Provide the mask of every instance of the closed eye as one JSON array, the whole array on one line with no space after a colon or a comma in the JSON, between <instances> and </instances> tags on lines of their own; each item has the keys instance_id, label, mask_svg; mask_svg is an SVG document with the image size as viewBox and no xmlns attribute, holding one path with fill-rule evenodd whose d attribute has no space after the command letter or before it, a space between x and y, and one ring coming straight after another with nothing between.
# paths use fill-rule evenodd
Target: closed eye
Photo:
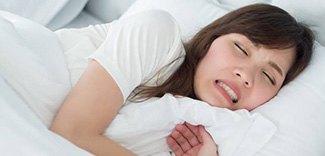
<instances>
[{"instance_id":1,"label":"closed eye","mask_svg":"<svg viewBox=\"0 0 325 156\"><path fill-rule=\"evenodd\" d=\"M248 53L236 42L234 42L234 45L247 56L248 56Z\"/></svg>"},{"instance_id":2,"label":"closed eye","mask_svg":"<svg viewBox=\"0 0 325 156\"><path fill-rule=\"evenodd\" d=\"M273 77L268 73L264 71L263 72L264 76L265 75L272 85L276 85L276 83Z\"/></svg>"}]
</instances>

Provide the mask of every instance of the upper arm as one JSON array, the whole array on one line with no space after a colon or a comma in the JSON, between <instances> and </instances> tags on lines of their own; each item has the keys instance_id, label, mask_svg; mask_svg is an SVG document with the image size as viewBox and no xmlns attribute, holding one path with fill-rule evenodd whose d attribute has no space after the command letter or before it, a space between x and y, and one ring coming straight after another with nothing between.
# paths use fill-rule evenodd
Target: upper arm
<instances>
[{"instance_id":1,"label":"upper arm","mask_svg":"<svg viewBox=\"0 0 325 156\"><path fill-rule=\"evenodd\" d=\"M99 134L103 132L103 131L113 119L120 108L123 102L122 94L114 80L112 79L111 75L104 70L97 62L91 61L88 67L78 82L73 88L65 100L53 123L51 128L60 134L70 139L75 139L68 137L79 136L75 133L80 133ZM72 134L74 136L65 136ZM70 133L66 133L67 130Z\"/></svg>"}]
</instances>

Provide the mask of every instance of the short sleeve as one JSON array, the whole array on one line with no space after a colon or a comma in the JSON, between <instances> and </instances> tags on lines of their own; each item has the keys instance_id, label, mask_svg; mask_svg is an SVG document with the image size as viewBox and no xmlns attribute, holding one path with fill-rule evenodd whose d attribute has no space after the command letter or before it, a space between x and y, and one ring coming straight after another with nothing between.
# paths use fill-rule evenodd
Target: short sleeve
<instances>
[{"instance_id":1,"label":"short sleeve","mask_svg":"<svg viewBox=\"0 0 325 156\"><path fill-rule=\"evenodd\" d=\"M90 58L95 60L104 67L107 72L111 75L119 87L123 95L124 101L125 101L132 91L139 85L169 64L167 73L173 72L180 64L182 60L177 58L182 58L185 54L180 35L179 27L173 18L167 13L163 11L156 11L152 10L150 11L146 11L112 22L108 31L108 35L104 42L90 57Z\"/></svg>"}]
</instances>

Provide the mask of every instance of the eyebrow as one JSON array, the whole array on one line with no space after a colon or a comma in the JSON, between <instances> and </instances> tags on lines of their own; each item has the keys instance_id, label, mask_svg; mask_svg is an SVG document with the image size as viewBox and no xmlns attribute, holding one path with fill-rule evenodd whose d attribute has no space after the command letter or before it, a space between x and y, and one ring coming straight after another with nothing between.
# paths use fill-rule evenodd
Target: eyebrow
<instances>
[{"instance_id":1,"label":"eyebrow","mask_svg":"<svg viewBox=\"0 0 325 156\"><path fill-rule=\"evenodd\" d=\"M275 63L271 61L270 60L269 65L273 68L282 76L283 76L283 72L279 66Z\"/></svg>"},{"instance_id":2,"label":"eyebrow","mask_svg":"<svg viewBox=\"0 0 325 156\"><path fill-rule=\"evenodd\" d=\"M276 62L269 61L269 65L273 68L283 77L283 75L284 75L282 70L281 70L280 66L275 63ZM240 44L242 43L235 42L236 46L241 50L245 52L247 52L241 47L244 46ZM248 39L253 45L253 46L258 48L259 46L259 45L252 41Z\"/></svg>"}]
</instances>

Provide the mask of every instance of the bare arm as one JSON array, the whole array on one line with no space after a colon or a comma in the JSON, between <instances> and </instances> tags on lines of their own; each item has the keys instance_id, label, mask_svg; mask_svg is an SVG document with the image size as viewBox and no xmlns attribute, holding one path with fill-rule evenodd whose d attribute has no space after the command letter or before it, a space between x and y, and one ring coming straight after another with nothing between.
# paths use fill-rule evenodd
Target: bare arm
<instances>
[{"instance_id":1,"label":"bare arm","mask_svg":"<svg viewBox=\"0 0 325 156\"><path fill-rule=\"evenodd\" d=\"M121 92L117 85L110 75L105 70L102 66L95 61L91 61L88 67L78 82L73 88L65 100L62 106L54 119L50 129L67 139L78 146L96 155L118 155L122 156L130 155L134 155L134 154L116 143L110 139L102 135L104 131L114 118L123 103L123 97Z\"/></svg>"}]
</instances>

